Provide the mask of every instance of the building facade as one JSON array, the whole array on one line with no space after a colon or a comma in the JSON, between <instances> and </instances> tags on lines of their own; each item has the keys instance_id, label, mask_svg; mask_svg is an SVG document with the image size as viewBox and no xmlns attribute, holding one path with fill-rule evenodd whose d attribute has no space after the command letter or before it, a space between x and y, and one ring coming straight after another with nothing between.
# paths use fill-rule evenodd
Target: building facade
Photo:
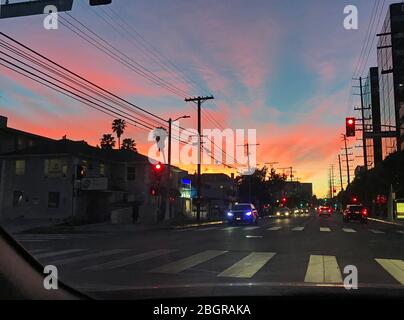
<instances>
[{"instance_id":1,"label":"building facade","mask_svg":"<svg viewBox=\"0 0 404 320\"><path fill-rule=\"evenodd\" d=\"M397 3L390 5L381 30L379 35L377 56L378 64L380 99L381 127L381 131L396 131L395 136L382 138L382 149L383 159L388 155L398 150L404 150L404 130L403 126L404 120L404 3Z\"/></svg>"}]
</instances>

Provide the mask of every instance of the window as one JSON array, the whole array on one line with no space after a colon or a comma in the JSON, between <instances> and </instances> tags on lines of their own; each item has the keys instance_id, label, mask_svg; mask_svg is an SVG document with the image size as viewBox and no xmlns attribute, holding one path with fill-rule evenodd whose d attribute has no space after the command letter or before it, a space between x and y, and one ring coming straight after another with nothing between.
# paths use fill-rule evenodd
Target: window
<instances>
[{"instance_id":1,"label":"window","mask_svg":"<svg viewBox=\"0 0 404 320\"><path fill-rule=\"evenodd\" d=\"M48 195L48 208L59 208L59 200L60 196L59 192L49 192Z\"/></svg>"},{"instance_id":2,"label":"window","mask_svg":"<svg viewBox=\"0 0 404 320\"><path fill-rule=\"evenodd\" d=\"M18 190L13 192L13 207L18 207L22 206L23 200L23 192Z\"/></svg>"},{"instance_id":3,"label":"window","mask_svg":"<svg viewBox=\"0 0 404 320\"><path fill-rule=\"evenodd\" d=\"M136 168L134 167L128 167L127 170L127 179L128 181L132 181L136 179Z\"/></svg>"},{"instance_id":4,"label":"window","mask_svg":"<svg viewBox=\"0 0 404 320\"><path fill-rule=\"evenodd\" d=\"M25 174L25 160L16 160L15 165L15 174L19 176L21 176Z\"/></svg>"},{"instance_id":5,"label":"window","mask_svg":"<svg viewBox=\"0 0 404 320\"><path fill-rule=\"evenodd\" d=\"M101 163L99 167L100 173L101 176L105 176L105 164Z\"/></svg>"},{"instance_id":6,"label":"window","mask_svg":"<svg viewBox=\"0 0 404 320\"><path fill-rule=\"evenodd\" d=\"M44 173L46 177L66 177L67 175L67 165L65 160L59 159L46 159L45 162L45 171Z\"/></svg>"}]
</instances>

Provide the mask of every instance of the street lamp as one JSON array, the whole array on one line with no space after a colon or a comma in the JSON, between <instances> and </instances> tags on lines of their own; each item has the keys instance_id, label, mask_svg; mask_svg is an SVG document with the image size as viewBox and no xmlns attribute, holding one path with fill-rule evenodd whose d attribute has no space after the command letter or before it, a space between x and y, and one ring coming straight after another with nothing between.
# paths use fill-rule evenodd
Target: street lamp
<instances>
[{"instance_id":1,"label":"street lamp","mask_svg":"<svg viewBox=\"0 0 404 320\"><path fill-rule=\"evenodd\" d=\"M165 217L167 221L171 216L171 207L169 199L170 198L169 193L171 189L171 150L172 130L172 123L181 119L190 118L190 116L188 115L184 115L177 118L173 120L170 117L168 121L169 126L168 135L168 159L167 182L166 203L166 212Z\"/></svg>"}]
</instances>

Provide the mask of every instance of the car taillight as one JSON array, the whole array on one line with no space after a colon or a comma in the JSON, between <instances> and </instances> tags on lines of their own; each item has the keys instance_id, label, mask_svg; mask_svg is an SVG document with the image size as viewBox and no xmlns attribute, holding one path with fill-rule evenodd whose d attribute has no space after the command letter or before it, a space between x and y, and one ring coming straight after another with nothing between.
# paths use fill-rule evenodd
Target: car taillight
<instances>
[{"instance_id":1,"label":"car taillight","mask_svg":"<svg viewBox=\"0 0 404 320\"><path fill-rule=\"evenodd\" d=\"M363 209L362 211L362 215L366 215L365 216L368 214L367 209Z\"/></svg>"},{"instance_id":2,"label":"car taillight","mask_svg":"<svg viewBox=\"0 0 404 320\"><path fill-rule=\"evenodd\" d=\"M328 209L328 212L331 213L331 209Z\"/></svg>"}]
</instances>

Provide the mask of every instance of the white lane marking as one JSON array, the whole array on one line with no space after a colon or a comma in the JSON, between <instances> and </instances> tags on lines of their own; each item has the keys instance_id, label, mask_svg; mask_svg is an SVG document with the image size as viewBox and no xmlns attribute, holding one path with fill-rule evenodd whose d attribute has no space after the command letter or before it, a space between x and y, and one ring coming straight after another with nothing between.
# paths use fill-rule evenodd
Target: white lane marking
<instances>
[{"instance_id":1,"label":"white lane marking","mask_svg":"<svg viewBox=\"0 0 404 320\"><path fill-rule=\"evenodd\" d=\"M160 250L155 250L127 257L120 259L113 260L105 263L98 264L91 266L83 268L82 270L90 270L94 271L101 270L109 270L126 266L139 262L150 259L176 251L177 250L165 249L158 249Z\"/></svg>"},{"instance_id":2,"label":"white lane marking","mask_svg":"<svg viewBox=\"0 0 404 320\"><path fill-rule=\"evenodd\" d=\"M222 229L220 230L232 230L240 228L238 227L226 227Z\"/></svg>"},{"instance_id":3,"label":"white lane marking","mask_svg":"<svg viewBox=\"0 0 404 320\"><path fill-rule=\"evenodd\" d=\"M320 227L320 232L331 232L331 229L327 227Z\"/></svg>"},{"instance_id":4,"label":"white lane marking","mask_svg":"<svg viewBox=\"0 0 404 320\"><path fill-rule=\"evenodd\" d=\"M340 270L335 256L311 255L310 254L310 258L306 273L304 282L317 283L342 283L342 278Z\"/></svg>"},{"instance_id":5,"label":"white lane marking","mask_svg":"<svg viewBox=\"0 0 404 320\"><path fill-rule=\"evenodd\" d=\"M79 262L96 258L101 257L113 255L127 251L128 250L122 249L113 249L115 250L110 250L101 252L88 254L86 255L82 255L74 257L52 261L50 262L54 265L58 266L73 263Z\"/></svg>"},{"instance_id":6,"label":"white lane marking","mask_svg":"<svg viewBox=\"0 0 404 320\"><path fill-rule=\"evenodd\" d=\"M276 226L274 227L269 228L266 230L271 231L276 231L281 229L283 227Z\"/></svg>"},{"instance_id":7,"label":"white lane marking","mask_svg":"<svg viewBox=\"0 0 404 320\"><path fill-rule=\"evenodd\" d=\"M59 255L63 255L73 253L84 251L87 249L68 249L70 250L65 250L59 251L49 252L36 255L35 257L39 259L47 258L57 256Z\"/></svg>"},{"instance_id":8,"label":"white lane marking","mask_svg":"<svg viewBox=\"0 0 404 320\"><path fill-rule=\"evenodd\" d=\"M218 277L224 277L245 278L250 278L262 268L276 253L268 252L253 252L228 268L218 275Z\"/></svg>"},{"instance_id":9,"label":"white lane marking","mask_svg":"<svg viewBox=\"0 0 404 320\"><path fill-rule=\"evenodd\" d=\"M263 236L250 235L246 235L246 238L263 238Z\"/></svg>"},{"instance_id":10,"label":"white lane marking","mask_svg":"<svg viewBox=\"0 0 404 320\"><path fill-rule=\"evenodd\" d=\"M384 269L402 285L404 285L404 262L403 260L385 259L375 259Z\"/></svg>"},{"instance_id":11,"label":"white lane marking","mask_svg":"<svg viewBox=\"0 0 404 320\"><path fill-rule=\"evenodd\" d=\"M21 239L17 239L17 241L22 242L46 242L51 240L47 240L31 239L27 239L23 240Z\"/></svg>"},{"instance_id":12,"label":"white lane marking","mask_svg":"<svg viewBox=\"0 0 404 320\"><path fill-rule=\"evenodd\" d=\"M33 255L48 251L50 249L35 249L31 250L27 249L28 252Z\"/></svg>"},{"instance_id":13,"label":"white lane marking","mask_svg":"<svg viewBox=\"0 0 404 320\"><path fill-rule=\"evenodd\" d=\"M202 232L212 230L218 229L220 227L205 227L207 228L196 229L193 231L198 232Z\"/></svg>"},{"instance_id":14,"label":"white lane marking","mask_svg":"<svg viewBox=\"0 0 404 320\"><path fill-rule=\"evenodd\" d=\"M369 229L369 231L373 232L371 233L380 234L384 234L385 232L379 230L373 229Z\"/></svg>"},{"instance_id":15,"label":"white lane marking","mask_svg":"<svg viewBox=\"0 0 404 320\"><path fill-rule=\"evenodd\" d=\"M207 250L188 257L162 266L151 270L151 272L166 273L175 274L173 273L178 273L202 263L212 259L227 252L228 251L212 250Z\"/></svg>"},{"instance_id":16,"label":"white lane marking","mask_svg":"<svg viewBox=\"0 0 404 320\"><path fill-rule=\"evenodd\" d=\"M254 230L259 228L261 227L255 226L249 226L251 227L247 227L242 230L248 230L246 231L250 230Z\"/></svg>"},{"instance_id":17,"label":"white lane marking","mask_svg":"<svg viewBox=\"0 0 404 320\"><path fill-rule=\"evenodd\" d=\"M294 231L303 231L304 229L304 227L295 227L291 230Z\"/></svg>"},{"instance_id":18,"label":"white lane marking","mask_svg":"<svg viewBox=\"0 0 404 320\"><path fill-rule=\"evenodd\" d=\"M400 230L398 230L397 233L404 234L404 231Z\"/></svg>"},{"instance_id":19,"label":"white lane marking","mask_svg":"<svg viewBox=\"0 0 404 320\"><path fill-rule=\"evenodd\" d=\"M349 233L355 233L356 231L354 229L348 228L342 228L343 231Z\"/></svg>"}]
</instances>

